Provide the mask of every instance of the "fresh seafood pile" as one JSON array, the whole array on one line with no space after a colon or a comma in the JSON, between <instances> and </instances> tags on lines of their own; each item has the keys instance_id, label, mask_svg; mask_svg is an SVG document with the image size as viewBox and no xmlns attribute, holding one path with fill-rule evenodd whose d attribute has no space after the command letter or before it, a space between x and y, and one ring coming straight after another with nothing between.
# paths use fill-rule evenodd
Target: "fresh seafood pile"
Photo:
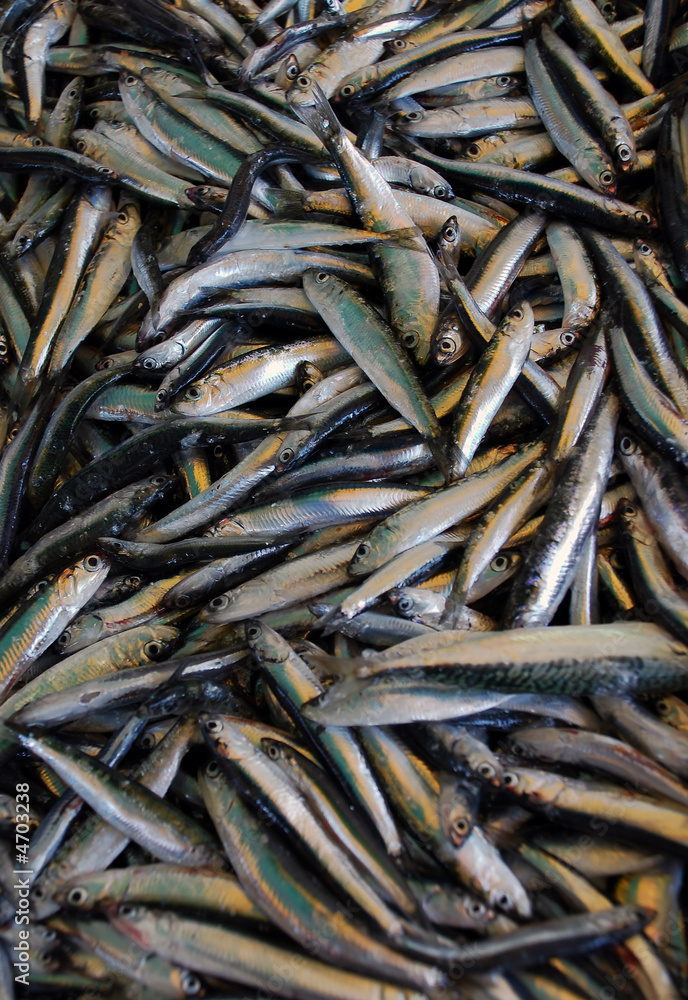
<instances>
[{"instance_id":1,"label":"fresh seafood pile","mask_svg":"<svg viewBox=\"0 0 688 1000\"><path fill-rule=\"evenodd\" d=\"M0 1000L158 1000L183 997L336 1000L678 1000L688 997L683 875L688 843L688 99L686 6L676 0L457 0L267 0L3 0L0 12L0 636Z\"/></svg>"}]
</instances>

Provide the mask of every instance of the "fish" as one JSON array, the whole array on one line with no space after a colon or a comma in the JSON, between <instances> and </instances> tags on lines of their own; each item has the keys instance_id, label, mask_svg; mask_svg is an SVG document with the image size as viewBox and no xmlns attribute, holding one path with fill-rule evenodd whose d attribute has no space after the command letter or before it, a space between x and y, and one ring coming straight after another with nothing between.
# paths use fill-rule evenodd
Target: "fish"
<instances>
[{"instance_id":1,"label":"fish","mask_svg":"<svg viewBox=\"0 0 688 1000\"><path fill-rule=\"evenodd\" d=\"M0 13L0 752L6 775L0 790L0 957L23 947L15 917L30 905L32 990L60 996L168 997L264 994L296 1000L515 1000L523 995L570 1000L680 1000L688 986L681 888L688 841L688 493L688 215L686 34L676 0L651 0L633 11L604 0L493 0L472 4L263 0L9 0ZM3 958L0 983L13 996L13 971Z\"/></svg>"}]
</instances>

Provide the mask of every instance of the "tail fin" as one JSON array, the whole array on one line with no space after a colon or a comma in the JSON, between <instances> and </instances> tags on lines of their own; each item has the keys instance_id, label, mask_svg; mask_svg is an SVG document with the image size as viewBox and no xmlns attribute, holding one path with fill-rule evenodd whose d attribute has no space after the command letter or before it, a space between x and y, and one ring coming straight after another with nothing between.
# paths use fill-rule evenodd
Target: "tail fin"
<instances>
[{"instance_id":1,"label":"tail fin","mask_svg":"<svg viewBox=\"0 0 688 1000\"><path fill-rule=\"evenodd\" d=\"M319 677L342 679L354 677L360 664L359 659L334 656L321 651L313 651L307 650L301 655Z\"/></svg>"},{"instance_id":2,"label":"tail fin","mask_svg":"<svg viewBox=\"0 0 688 1000\"><path fill-rule=\"evenodd\" d=\"M303 209L307 192L295 190L279 189L271 188L266 192L273 206L275 214L283 218L287 218L300 215Z\"/></svg>"}]
</instances>

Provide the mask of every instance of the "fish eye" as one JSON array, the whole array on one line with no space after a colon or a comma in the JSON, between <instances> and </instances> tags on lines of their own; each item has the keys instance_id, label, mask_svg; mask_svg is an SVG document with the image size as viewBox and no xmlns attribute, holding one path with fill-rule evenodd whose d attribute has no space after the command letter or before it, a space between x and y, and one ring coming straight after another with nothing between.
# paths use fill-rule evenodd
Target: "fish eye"
<instances>
[{"instance_id":1,"label":"fish eye","mask_svg":"<svg viewBox=\"0 0 688 1000\"><path fill-rule=\"evenodd\" d=\"M215 718L211 718L205 721L205 729L210 733L217 733L221 732L222 728L222 723L219 719Z\"/></svg>"},{"instance_id":2,"label":"fish eye","mask_svg":"<svg viewBox=\"0 0 688 1000\"><path fill-rule=\"evenodd\" d=\"M253 641L257 640L262 633L262 627L256 623L245 626L245 634L247 639Z\"/></svg>"},{"instance_id":3,"label":"fish eye","mask_svg":"<svg viewBox=\"0 0 688 1000\"><path fill-rule=\"evenodd\" d=\"M414 602L412 598L405 596L398 600L397 606L401 612L408 613L412 611L414 606Z\"/></svg>"},{"instance_id":4,"label":"fish eye","mask_svg":"<svg viewBox=\"0 0 688 1000\"><path fill-rule=\"evenodd\" d=\"M209 607L214 611L218 611L226 608L229 604L229 598L225 595L219 595L211 600L209 603Z\"/></svg>"},{"instance_id":5,"label":"fish eye","mask_svg":"<svg viewBox=\"0 0 688 1000\"><path fill-rule=\"evenodd\" d=\"M128 75L125 80L125 83L130 86L134 85L136 82L136 77L132 75Z\"/></svg>"},{"instance_id":6,"label":"fish eye","mask_svg":"<svg viewBox=\"0 0 688 1000\"><path fill-rule=\"evenodd\" d=\"M614 182L614 176L611 171L605 170L600 173L599 178L600 183L604 186L611 186Z\"/></svg>"},{"instance_id":7,"label":"fish eye","mask_svg":"<svg viewBox=\"0 0 688 1000\"><path fill-rule=\"evenodd\" d=\"M156 392L156 402L161 403L165 402L167 398L168 392L166 389L162 388Z\"/></svg>"},{"instance_id":8,"label":"fish eye","mask_svg":"<svg viewBox=\"0 0 688 1000\"><path fill-rule=\"evenodd\" d=\"M496 572L503 572L510 566L510 559L505 555L499 555L494 558L490 564L491 569Z\"/></svg>"},{"instance_id":9,"label":"fish eye","mask_svg":"<svg viewBox=\"0 0 688 1000\"><path fill-rule=\"evenodd\" d=\"M280 756L280 752L278 747L273 744L269 746L267 751L268 755L271 759L276 760Z\"/></svg>"},{"instance_id":10,"label":"fish eye","mask_svg":"<svg viewBox=\"0 0 688 1000\"><path fill-rule=\"evenodd\" d=\"M300 69L297 61L293 54L288 57L285 73L288 79L292 80L299 75Z\"/></svg>"},{"instance_id":11,"label":"fish eye","mask_svg":"<svg viewBox=\"0 0 688 1000\"><path fill-rule=\"evenodd\" d=\"M38 137L33 137L30 143L34 146L42 146L44 145L42 140Z\"/></svg>"},{"instance_id":12,"label":"fish eye","mask_svg":"<svg viewBox=\"0 0 688 1000\"><path fill-rule=\"evenodd\" d=\"M524 317L524 311L519 307L514 308L511 313L512 318L518 320L522 320Z\"/></svg>"},{"instance_id":13,"label":"fish eye","mask_svg":"<svg viewBox=\"0 0 688 1000\"><path fill-rule=\"evenodd\" d=\"M125 586L132 589L138 589L142 582L141 577L137 576L127 576L124 581Z\"/></svg>"},{"instance_id":14,"label":"fish eye","mask_svg":"<svg viewBox=\"0 0 688 1000\"><path fill-rule=\"evenodd\" d=\"M404 116L406 121L412 122L416 122L420 121L424 118L424 114L420 111L410 111Z\"/></svg>"},{"instance_id":15,"label":"fish eye","mask_svg":"<svg viewBox=\"0 0 688 1000\"><path fill-rule=\"evenodd\" d=\"M403 39L395 39L391 41L391 46L398 51L405 49L407 46L407 42Z\"/></svg>"},{"instance_id":16,"label":"fish eye","mask_svg":"<svg viewBox=\"0 0 688 1000\"><path fill-rule=\"evenodd\" d=\"M224 454L224 447L220 444L216 444L213 448L213 456L216 458L221 458Z\"/></svg>"},{"instance_id":17,"label":"fish eye","mask_svg":"<svg viewBox=\"0 0 688 1000\"><path fill-rule=\"evenodd\" d=\"M95 555L91 555L84 560L84 564L87 570L92 572L95 571L101 567L102 563L101 559Z\"/></svg>"},{"instance_id":18,"label":"fish eye","mask_svg":"<svg viewBox=\"0 0 688 1000\"><path fill-rule=\"evenodd\" d=\"M157 640L150 640L144 644L143 651L148 658L153 659L160 655L164 648L162 643Z\"/></svg>"},{"instance_id":19,"label":"fish eye","mask_svg":"<svg viewBox=\"0 0 688 1000\"><path fill-rule=\"evenodd\" d=\"M649 214L643 211L638 211L635 213L635 217L638 222L644 225L651 225L652 220Z\"/></svg>"},{"instance_id":20,"label":"fish eye","mask_svg":"<svg viewBox=\"0 0 688 1000\"><path fill-rule=\"evenodd\" d=\"M632 517L636 515L637 511L636 507L632 504L626 500L623 505L621 512L624 516L628 517Z\"/></svg>"},{"instance_id":21,"label":"fish eye","mask_svg":"<svg viewBox=\"0 0 688 1000\"><path fill-rule=\"evenodd\" d=\"M86 144L84 140L78 140L76 144L76 147L78 151L83 152L86 148Z\"/></svg>"},{"instance_id":22,"label":"fish eye","mask_svg":"<svg viewBox=\"0 0 688 1000\"><path fill-rule=\"evenodd\" d=\"M127 213L123 212L119 212L121 213L118 213L118 221L121 223L125 223L129 221L129 217Z\"/></svg>"},{"instance_id":23,"label":"fish eye","mask_svg":"<svg viewBox=\"0 0 688 1000\"><path fill-rule=\"evenodd\" d=\"M196 995L202 990L202 984L200 978L187 970L184 970L180 977L180 985L185 994L190 995Z\"/></svg>"},{"instance_id":24,"label":"fish eye","mask_svg":"<svg viewBox=\"0 0 688 1000\"><path fill-rule=\"evenodd\" d=\"M433 188L433 193L434 197L439 198L445 198L447 195L447 189L445 186L437 185Z\"/></svg>"},{"instance_id":25,"label":"fish eye","mask_svg":"<svg viewBox=\"0 0 688 1000\"><path fill-rule=\"evenodd\" d=\"M454 821L453 826L454 831L461 836L465 836L469 832L470 825L467 819L462 817Z\"/></svg>"},{"instance_id":26,"label":"fish eye","mask_svg":"<svg viewBox=\"0 0 688 1000\"><path fill-rule=\"evenodd\" d=\"M576 341L576 335L570 332L566 332L561 335L561 341L565 346L569 346L573 345Z\"/></svg>"},{"instance_id":27,"label":"fish eye","mask_svg":"<svg viewBox=\"0 0 688 1000\"><path fill-rule=\"evenodd\" d=\"M148 370L153 370L159 366L157 360L151 357L148 357L142 360L142 367Z\"/></svg>"},{"instance_id":28,"label":"fish eye","mask_svg":"<svg viewBox=\"0 0 688 1000\"><path fill-rule=\"evenodd\" d=\"M619 159L624 163L630 161L632 157L632 152L629 146L625 145L621 145L617 147L616 152Z\"/></svg>"},{"instance_id":29,"label":"fish eye","mask_svg":"<svg viewBox=\"0 0 688 1000\"><path fill-rule=\"evenodd\" d=\"M438 346L440 351L444 354L449 355L454 353L456 349L456 345L453 339L448 336L444 336L441 340Z\"/></svg>"},{"instance_id":30,"label":"fish eye","mask_svg":"<svg viewBox=\"0 0 688 1000\"><path fill-rule=\"evenodd\" d=\"M70 890L67 896L67 901L70 905L80 907L86 903L88 899L88 892L84 887L78 886Z\"/></svg>"},{"instance_id":31,"label":"fish eye","mask_svg":"<svg viewBox=\"0 0 688 1000\"><path fill-rule=\"evenodd\" d=\"M143 735L139 741L139 745L140 745L142 749L152 749L156 744L156 736L152 733L148 733Z\"/></svg>"},{"instance_id":32,"label":"fish eye","mask_svg":"<svg viewBox=\"0 0 688 1000\"><path fill-rule=\"evenodd\" d=\"M67 628L58 638L56 641L59 646L63 647L67 646L71 639L71 631Z\"/></svg>"},{"instance_id":33,"label":"fish eye","mask_svg":"<svg viewBox=\"0 0 688 1000\"><path fill-rule=\"evenodd\" d=\"M178 608L183 608L188 607L191 603L191 596L187 594L180 594L175 600L175 606Z\"/></svg>"},{"instance_id":34,"label":"fish eye","mask_svg":"<svg viewBox=\"0 0 688 1000\"><path fill-rule=\"evenodd\" d=\"M481 762L477 769L478 774L483 778L490 779L494 777L496 773L496 771L493 765L486 761L485 762Z\"/></svg>"},{"instance_id":35,"label":"fish eye","mask_svg":"<svg viewBox=\"0 0 688 1000\"><path fill-rule=\"evenodd\" d=\"M128 903L124 903L118 909L118 915L125 918L134 919L140 914L137 907Z\"/></svg>"},{"instance_id":36,"label":"fish eye","mask_svg":"<svg viewBox=\"0 0 688 1000\"><path fill-rule=\"evenodd\" d=\"M481 146L477 143L471 143L466 149L466 154L471 157L476 157L480 156L481 152Z\"/></svg>"},{"instance_id":37,"label":"fish eye","mask_svg":"<svg viewBox=\"0 0 688 1000\"><path fill-rule=\"evenodd\" d=\"M205 771L206 776L212 779L219 777L220 773L220 768L218 762L214 760L210 760L206 766Z\"/></svg>"},{"instance_id":38,"label":"fish eye","mask_svg":"<svg viewBox=\"0 0 688 1000\"><path fill-rule=\"evenodd\" d=\"M655 703L655 707L657 711L661 714L667 714L670 710L670 706L664 699L660 699Z\"/></svg>"},{"instance_id":39,"label":"fish eye","mask_svg":"<svg viewBox=\"0 0 688 1000\"><path fill-rule=\"evenodd\" d=\"M496 80L496 85L502 88L505 88L509 86L511 82L511 78L507 75L501 75Z\"/></svg>"},{"instance_id":40,"label":"fish eye","mask_svg":"<svg viewBox=\"0 0 688 1000\"><path fill-rule=\"evenodd\" d=\"M619 449L623 455L632 455L636 450L637 446L635 441L629 436L625 435L619 442Z\"/></svg>"},{"instance_id":41,"label":"fish eye","mask_svg":"<svg viewBox=\"0 0 688 1000\"><path fill-rule=\"evenodd\" d=\"M641 243L638 248L639 252L643 255L652 255L652 250L646 243Z\"/></svg>"},{"instance_id":42,"label":"fish eye","mask_svg":"<svg viewBox=\"0 0 688 1000\"><path fill-rule=\"evenodd\" d=\"M518 786L518 776L512 772L506 772L503 777L503 785L508 788L514 788Z\"/></svg>"},{"instance_id":43,"label":"fish eye","mask_svg":"<svg viewBox=\"0 0 688 1000\"><path fill-rule=\"evenodd\" d=\"M315 274L315 281L318 283L323 283L327 282L330 278L330 273L322 271Z\"/></svg>"},{"instance_id":44,"label":"fish eye","mask_svg":"<svg viewBox=\"0 0 688 1000\"><path fill-rule=\"evenodd\" d=\"M508 909L512 906L512 901L510 897L507 893L501 893L496 901L498 906L504 909Z\"/></svg>"},{"instance_id":45,"label":"fish eye","mask_svg":"<svg viewBox=\"0 0 688 1000\"><path fill-rule=\"evenodd\" d=\"M457 230L455 226L449 223L444 229L442 233L443 239L448 242L454 242L457 237Z\"/></svg>"},{"instance_id":46,"label":"fish eye","mask_svg":"<svg viewBox=\"0 0 688 1000\"><path fill-rule=\"evenodd\" d=\"M371 549L370 543L366 542L362 542L358 547L354 555L354 559L362 559L367 556Z\"/></svg>"},{"instance_id":47,"label":"fish eye","mask_svg":"<svg viewBox=\"0 0 688 1000\"><path fill-rule=\"evenodd\" d=\"M486 912L486 908L484 904L477 900L473 900L467 908L469 914L475 917L482 916Z\"/></svg>"},{"instance_id":48,"label":"fish eye","mask_svg":"<svg viewBox=\"0 0 688 1000\"><path fill-rule=\"evenodd\" d=\"M416 348L418 344L420 339L418 333L415 331L408 331L403 334L401 339L403 343L408 349L412 349Z\"/></svg>"},{"instance_id":49,"label":"fish eye","mask_svg":"<svg viewBox=\"0 0 688 1000\"><path fill-rule=\"evenodd\" d=\"M302 88L306 88L310 87L311 83L310 77L306 74L301 74L296 81L297 85Z\"/></svg>"},{"instance_id":50,"label":"fish eye","mask_svg":"<svg viewBox=\"0 0 688 1000\"><path fill-rule=\"evenodd\" d=\"M202 391L200 387L196 385L192 385L186 392L186 398L192 400L196 400L200 399L202 395Z\"/></svg>"},{"instance_id":51,"label":"fish eye","mask_svg":"<svg viewBox=\"0 0 688 1000\"><path fill-rule=\"evenodd\" d=\"M157 486L161 486L167 483L168 481L167 477L163 476L156 476L151 480L151 484Z\"/></svg>"},{"instance_id":52,"label":"fish eye","mask_svg":"<svg viewBox=\"0 0 688 1000\"><path fill-rule=\"evenodd\" d=\"M356 87L352 84L347 84L341 88L340 92L340 96L344 98L348 98L352 96L356 93Z\"/></svg>"},{"instance_id":53,"label":"fish eye","mask_svg":"<svg viewBox=\"0 0 688 1000\"><path fill-rule=\"evenodd\" d=\"M74 98L76 97L78 92L76 88L71 88L67 95L70 98Z\"/></svg>"}]
</instances>

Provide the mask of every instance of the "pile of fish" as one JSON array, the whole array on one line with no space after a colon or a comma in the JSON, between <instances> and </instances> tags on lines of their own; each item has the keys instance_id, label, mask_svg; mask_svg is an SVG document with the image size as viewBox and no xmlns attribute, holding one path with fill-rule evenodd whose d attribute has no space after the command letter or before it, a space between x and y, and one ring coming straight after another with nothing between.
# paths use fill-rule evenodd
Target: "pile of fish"
<instances>
[{"instance_id":1,"label":"pile of fish","mask_svg":"<svg viewBox=\"0 0 688 1000\"><path fill-rule=\"evenodd\" d=\"M2 0L0 25L0 999L149 1000L184 997L337 1000L677 1000L688 996L683 869L688 849L688 515L688 35L679 0L372 0Z\"/></svg>"}]
</instances>

